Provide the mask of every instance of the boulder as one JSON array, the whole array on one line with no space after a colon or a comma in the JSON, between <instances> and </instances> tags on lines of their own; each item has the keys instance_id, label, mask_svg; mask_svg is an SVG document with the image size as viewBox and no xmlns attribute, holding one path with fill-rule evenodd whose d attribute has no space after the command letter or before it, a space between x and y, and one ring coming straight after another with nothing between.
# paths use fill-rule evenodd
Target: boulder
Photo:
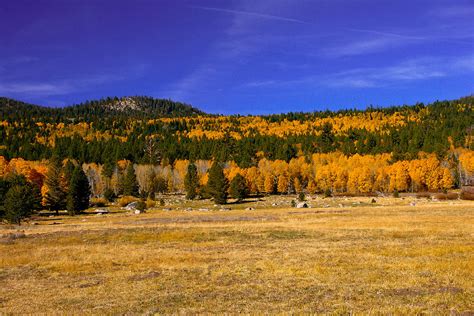
<instances>
[{"instance_id":1,"label":"boulder","mask_svg":"<svg viewBox=\"0 0 474 316\"><path fill-rule=\"evenodd\" d=\"M248 207L244 209L247 211L249 211L256 210L252 207Z\"/></svg>"},{"instance_id":2,"label":"boulder","mask_svg":"<svg viewBox=\"0 0 474 316\"><path fill-rule=\"evenodd\" d=\"M140 210L136 209L135 211L134 209L134 214L141 214L146 212L144 210Z\"/></svg>"},{"instance_id":3,"label":"boulder","mask_svg":"<svg viewBox=\"0 0 474 316\"><path fill-rule=\"evenodd\" d=\"M93 211L97 214L105 214L109 213L109 211L105 209L96 209Z\"/></svg>"},{"instance_id":4,"label":"boulder","mask_svg":"<svg viewBox=\"0 0 474 316\"><path fill-rule=\"evenodd\" d=\"M137 208L138 202L133 202L129 203L129 204L125 206L125 209L131 211L135 210Z\"/></svg>"},{"instance_id":5,"label":"boulder","mask_svg":"<svg viewBox=\"0 0 474 316\"><path fill-rule=\"evenodd\" d=\"M308 204L305 202L301 202L297 204L296 207L297 208L308 208Z\"/></svg>"}]
</instances>

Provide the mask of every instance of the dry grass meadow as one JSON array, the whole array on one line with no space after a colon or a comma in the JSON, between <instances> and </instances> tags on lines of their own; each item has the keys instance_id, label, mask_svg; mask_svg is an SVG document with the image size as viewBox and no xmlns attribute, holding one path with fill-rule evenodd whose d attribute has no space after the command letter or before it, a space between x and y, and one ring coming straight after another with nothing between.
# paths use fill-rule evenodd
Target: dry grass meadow
<instances>
[{"instance_id":1,"label":"dry grass meadow","mask_svg":"<svg viewBox=\"0 0 474 316\"><path fill-rule=\"evenodd\" d=\"M272 201L267 198L224 211L215 210L204 201L190 203L171 201L171 211L153 210L136 216L117 209L106 215L87 214L79 216L38 217L20 227L0 226L0 305L0 314L50 313L61 314L188 314L203 313L317 313L346 314L350 313L415 314L474 314L474 203L465 201L418 201L416 206L409 206L410 199L377 198L377 203L370 203L371 198L319 199L310 201L311 209L288 208L290 197ZM26 236L12 237L20 228ZM211 211L196 210L207 206ZM243 210L250 205L256 210Z\"/></svg>"}]
</instances>

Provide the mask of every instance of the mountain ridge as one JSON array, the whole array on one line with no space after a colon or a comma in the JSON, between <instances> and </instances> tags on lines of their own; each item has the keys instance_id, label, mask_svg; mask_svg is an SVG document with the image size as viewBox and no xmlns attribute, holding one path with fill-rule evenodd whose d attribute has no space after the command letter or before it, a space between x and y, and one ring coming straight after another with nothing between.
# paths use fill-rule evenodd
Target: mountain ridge
<instances>
[{"instance_id":1,"label":"mountain ridge","mask_svg":"<svg viewBox=\"0 0 474 316\"><path fill-rule=\"evenodd\" d=\"M107 114L117 115L130 114L131 116L142 115L149 115L152 117L173 116L171 117L201 115L205 115L206 113L188 104L180 102L173 101L169 99L162 99L145 96L125 96L123 97L109 97L96 100L86 101L82 103L58 107L51 107L34 104L6 97L0 97L0 114L9 109L22 112L31 111L37 113L45 113L50 112L56 114L74 115Z\"/></svg>"}]
</instances>

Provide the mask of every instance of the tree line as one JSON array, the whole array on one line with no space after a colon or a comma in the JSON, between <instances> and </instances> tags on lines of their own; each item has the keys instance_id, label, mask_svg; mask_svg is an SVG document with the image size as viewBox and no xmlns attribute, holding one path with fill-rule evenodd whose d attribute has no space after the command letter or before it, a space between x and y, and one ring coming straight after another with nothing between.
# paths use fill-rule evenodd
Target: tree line
<instances>
[{"instance_id":1,"label":"tree line","mask_svg":"<svg viewBox=\"0 0 474 316\"><path fill-rule=\"evenodd\" d=\"M205 160L234 161L241 167L256 166L262 157L271 160L290 160L301 155L310 156L315 153L341 152L347 155L372 155L391 152L394 160L407 160L416 159L419 152L435 153L439 158L445 158L452 147L473 149L474 96L457 100L388 108L371 107L365 110L347 110L335 112L293 113L265 116L226 116L206 115L186 105L176 104L169 100L151 101L144 97L135 101L146 109L150 107L160 111L126 108L118 111L116 105L121 99L111 98L62 109L52 109L19 103L10 99L0 98L0 154L8 159L19 158L30 160L48 159L53 156L72 159L82 163L92 163L105 164L107 160L116 161L125 159L137 164L156 164L163 163L173 165L176 160Z\"/></svg>"}]
</instances>

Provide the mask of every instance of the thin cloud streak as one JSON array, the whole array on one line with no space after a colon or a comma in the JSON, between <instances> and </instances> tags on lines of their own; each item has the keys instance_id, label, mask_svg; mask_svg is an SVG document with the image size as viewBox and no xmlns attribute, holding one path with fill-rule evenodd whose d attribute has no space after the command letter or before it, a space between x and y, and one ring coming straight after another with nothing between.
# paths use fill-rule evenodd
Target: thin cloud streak
<instances>
[{"instance_id":1,"label":"thin cloud streak","mask_svg":"<svg viewBox=\"0 0 474 316\"><path fill-rule=\"evenodd\" d=\"M451 59L429 58L410 60L386 67L375 67L357 68L326 75L312 75L293 80L264 80L249 82L241 86L257 88L309 86L335 88L370 88L387 87L402 84L406 82L419 81L474 73L474 56L465 56L460 58Z\"/></svg>"},{"instance_id":2,"label":"thin cloud streak","mask_svg":"<svg viewBox=\"0 0 474 316\"><path fill-rule=\"evenodd\" d=\"M348 28L344 28L344 29L352 32L367 33L373 34L386 36L389 37L394 37L412 40L424 40L428 39L426 37L412 36L395 33L389 32L385 32L374 30L368 29Z\"/></svg>"},{"instance_id":3,"label":"thin cloud streak","mask_svg":"<svg viewBox=\"0 0 474 316\"><path fill-rule=\"evenodd\" d=\"M281 21L296 23L303 24L311 24L311 23L301 20L290 18L279 16L272 15L253 12L238 10L220 8L210 7L195 6L191 6L191 8L194 8L203 10L219 12L226 13L256 17L274 20Z\"/></svg>"}]
</instances>

